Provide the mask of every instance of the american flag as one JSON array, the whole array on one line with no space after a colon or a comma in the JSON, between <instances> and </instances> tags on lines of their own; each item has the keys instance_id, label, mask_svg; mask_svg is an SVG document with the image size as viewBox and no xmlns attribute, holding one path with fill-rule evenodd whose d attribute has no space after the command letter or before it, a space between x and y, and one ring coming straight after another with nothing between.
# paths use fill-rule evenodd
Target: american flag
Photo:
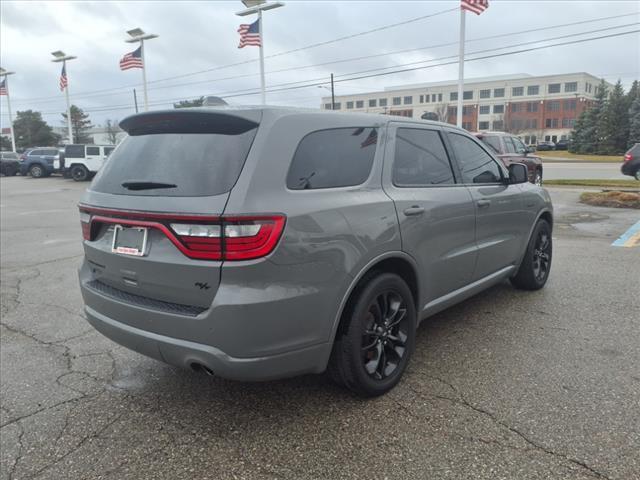
<instances>
[{"instance_id":1,"label":"american flag","mask_svg":"<svg viewBox=\"0 0 640 480\"><path fill-rule=\"evenodd\" d=\"M486 9L489 7L489 0L461 0L461 9L470 11L479 15Z\"/></svg>"},{"instance_id":2,"label":"american flag","mask_svg":"<svg viewBox=\"0 0 640 480\"><path fill-rule=\"evenodd\" d=\"M0 83L0 96L3 95L8 95L7 89L6 86L6 78L1 81Z\"/></svg>"},{"instance_id":3,"label":"american flag","mask_svg":"<svg viewBox=\"0 0 640 480\"><path fill-rule=\"evenodd\" d=\"M68 84L68 80L66 72L66 66L64 63L61 72L59 84L61 92L62 90L63 92L66 87L67 89Z\"/></svg>"},{"instance_id":4,"label":"american flag","mask_svg":"<svg viewBox=\"0 0 640 480\"><path fill-rule=\"evenodd\" d=\"M123 58L120 60L119 65L122 71L134 68L144 68L141 51L142 45L132 52L125 54Z\"/></svg>"},{"instance_id":5,"label":"american flag","mask_svg":"<svg viewBox=\"0 0 640 480\"><path fill-rule=\"evenodd\" d=\"M242 48L248 45L251 46L261 46L260 19L251 24L241 24L237 30L240 35L240 42L237 48Z\"/></svg>"}]
</instances>

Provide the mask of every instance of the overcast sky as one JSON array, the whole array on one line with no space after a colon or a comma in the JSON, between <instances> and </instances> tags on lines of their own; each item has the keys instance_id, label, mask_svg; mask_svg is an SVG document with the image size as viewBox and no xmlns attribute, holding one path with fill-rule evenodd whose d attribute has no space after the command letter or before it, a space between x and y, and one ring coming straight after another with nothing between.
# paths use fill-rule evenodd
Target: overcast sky
<instances>
[{"instance_id":1,"label":"overcast sky","mask_svg":"<svg viewBox=\"0 0 640 480\"><path fill-rule=\"evenodd\" d=\"M258 47L238 48L238 24L252 20L234 15L244 7L240 2L207 1L47 2L1 1L0 65L17 73L9 77L13 110L37 109L51 125L60 126L65 103L58 86L60 65L52 63L50 52L60 49L79 58L68 64L71 102L86 110L97 125L108 119L121 119L134 112L132 88L138 89L138 102L142 103L141 70L119 71L118 60L134 47L124 42L126 30L137 27L160 36L145 45L151 109L170 107L173 101L209 94L221 94L259 88ZM319 66L308 66L352 58L457 42L459 17L457 10L349 39L271 58L267 56L458 7L460 1L317 1L285 0L285 7L264 13L265 71L291 70L267 74L267 86L329 77L330 73L338 75L457 55L456 44ZM636 0L559 1L555 0L490 0L490 8L480 16L467 14L467 53L630 24L635 25L547 42L554 43L640 29L640 2ZM640 78L640 35L635 34L466 63L466 78L519 73L539 75L584 71L614 82L620 77L626 89L633 79ZM335 84L337 94L366 92L391 86L457 79L457 64ZM326 90L313 87L268 94L268 102L273 104L318 107ZM527 33L520 31L625 14L629 16ZM259 103L259 95L229 97L230 103ZM2 97L2 126L6 126L6 100ZM507 33L512 35L477 41L473 39ZM239 66L222 68L230 64L249 61ZM206 69L211 71L189 75Z\"/></svg>"}]
</instances>

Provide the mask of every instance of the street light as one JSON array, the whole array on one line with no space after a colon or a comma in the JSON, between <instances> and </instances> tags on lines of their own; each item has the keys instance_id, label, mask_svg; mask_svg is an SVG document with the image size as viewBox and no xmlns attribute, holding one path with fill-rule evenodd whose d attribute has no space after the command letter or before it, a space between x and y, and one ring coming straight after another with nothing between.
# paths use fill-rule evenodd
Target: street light
<instances>
[{"instance_id":1,"label":"street light","mask_svg":"<svg viewBox=\"0 0 640 480\"><path fill-rule=\"evenodd\" d=\"M142 29L138 28L133 28L135 29L128 30L127 33L131 38L125 39L125 43L140 43L142 66L143 85L144 105L145 111L148 111L148 96L147 91L146 68L144 41L147 40L153 39L158 37L158 35L145 33Z\"/></svg>"},{"instance_id":2,"label":"street light","mask_svg":"<svg viewBox=\"0 0 640 480\"><path fill-rule=\"evenodd\" d=\"M15 72L11 72L4 69L0 67L0 77L3 77L4 86L7 98L7 106L9 118L9 123L10 133L12 145L12 150L15 154L16 150L15 137L14 133L13 124L12 114L10 102L10 95L7 77L8 76L16 73Z\"/></svg>"},{"instance_id":3,"label":"street light","mask_svg":"<svg viewBox=\"0 0 640 480\"><path fill-rule=\"evenodd\" d=\"M257 13L258 17L260 37L259 53L260 61L261 91L261 98L263 106L266 102L266 93L264 67L264 27L262 19L262 12L268 10L283 7L284 3L278 1L269 3L265 0L242 0L242 2L247 8L235 14L239 16L245 16Z\"/></svg>"},{"instance_id":4,"label":"street light","mask_svg":"<svg viewBox=\"0 0 640 480\"><path fill-rule=\"evenodd\" d=\"M65 93L67 108L67 120L68 132L69 144L73 144L73 138L71 116L70 108L69 89L69 79L68 73L66 67L66 62L78 58L75 56L66 55L63 51L58 50L51 53L55 58L51 61L55 63L63 62L63 70L66 77L64 89Z\"/></svg>"}]
</instances>

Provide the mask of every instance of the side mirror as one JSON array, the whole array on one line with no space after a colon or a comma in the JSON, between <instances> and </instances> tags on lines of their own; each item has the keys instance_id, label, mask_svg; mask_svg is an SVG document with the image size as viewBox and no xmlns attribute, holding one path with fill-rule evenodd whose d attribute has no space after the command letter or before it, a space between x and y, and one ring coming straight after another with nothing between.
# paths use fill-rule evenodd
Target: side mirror
<instances>
[{"instance_id":1,"label":"side mirror","mask_svg":"<svg viewBox=\"0 0 640 480\"><path fill-rule=\"evenodd\" d=\"M509 172L509 184L517 184L526 183L528 180L528 170L525 164L518 163L511 163L508 168Z\"/></svg>"}]
</instances>

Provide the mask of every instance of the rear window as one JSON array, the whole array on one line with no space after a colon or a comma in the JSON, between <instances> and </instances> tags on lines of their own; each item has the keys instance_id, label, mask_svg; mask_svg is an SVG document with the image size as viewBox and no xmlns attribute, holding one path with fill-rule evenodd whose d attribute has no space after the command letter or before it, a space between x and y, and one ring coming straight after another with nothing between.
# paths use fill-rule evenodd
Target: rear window
<instances>
[{"instance_id":1,"label":"rear window","mask_svg":"<svg viewBox=\"0 0 640 480\"><path fill-rule=\"evenodd\" d=\"M332 188L352 186L362 184L368 177L372 166L377 144L378 134L377 128L363 127L330 129L313 132L304 137L299 144L293 158L287 177L287 188L294 190Z\"/></svg>"},{"instance_id":2,"label":"rear window","mask_svg":"<svg viewBox=\"0 0 640 480\"><path fill-rule=\"evenodd\" d=\"M85 154L85 146L83 145L67 145L65 148L64 155L65 153L65 158L84 158Z\"/></svg>"},{"instance_id":3,"label":"rear window","mask_svg":"<svg viewBox=\"0 0 640 480\"><path fill-rule=\"evenodd\" d=\"M91 187L93 191L114 194L148 196L209 196L229 192L237 180L249 151L257 130L257 124L246 120L214 115L171 114L160 116L146 115L135 117L128 123L122 122L129 134L109 156L105 164L96 177ZM126 182L147 182L176 185L172 188L154 188L138 190L130 190L121 185Z\"/></svg>"}]
</instances>

